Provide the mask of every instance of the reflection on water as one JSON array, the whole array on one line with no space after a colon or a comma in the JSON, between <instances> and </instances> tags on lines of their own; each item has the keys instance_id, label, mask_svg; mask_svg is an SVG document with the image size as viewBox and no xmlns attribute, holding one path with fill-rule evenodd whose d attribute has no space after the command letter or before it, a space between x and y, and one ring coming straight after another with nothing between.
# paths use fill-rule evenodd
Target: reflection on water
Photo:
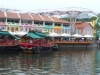
<instances>
[{"instance_id":1,"label":"reflection on water","mask_svg":"<svg viewBox=\"0 0 100 75\"><path fill-rule=\"evenodd\" d=\"M96 50L97 49L93 50L62 50L45 53L39 54L31 54L15 53L11 53L13 54L6 53L0 54L0 74L3 75L99 75L100 71L100 50Z\"/></svg>"}]
</instances>

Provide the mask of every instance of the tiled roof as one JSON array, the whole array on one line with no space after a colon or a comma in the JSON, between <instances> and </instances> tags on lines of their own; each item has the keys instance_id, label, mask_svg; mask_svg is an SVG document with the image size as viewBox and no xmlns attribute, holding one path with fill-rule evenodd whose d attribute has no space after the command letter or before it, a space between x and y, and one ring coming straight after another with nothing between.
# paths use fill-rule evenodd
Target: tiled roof
<instances>
[{"instance_id":1,"label":"tiled roof","mask_svg":"<svg viewBox=\"0 0 100 75\"><path fill-rule=\"evenodd\" d=\"M31 16L30 15L26 13L27 14L23 14L19 13L19 14L21 18L22 19L29 20L33 20Z\"/></svg>"},{"instance_id":2,"label":"tiled roof","mask_svg":"<svg viewBox=\"0 0 100 75\"><path fill-rule=\"evenodd\" d=\"M5 13L4 12L0 12L0 17L2 18L6 18Z\"/></svg>"},{"instance_id":3,"label":"tiled roof","mask_svg":"<svg viewBox=\"0 0 100 75\"><path fill-rule=\"evenodd\" d=\"M40 16L40 15L35 14L31 14L31 16L32 16L34 20L39 21L44 21Z\"/></svg>"},{"instance_id":4,"label":"tiled roof","mask_svg":"<svg viewBox=\"0 0 100 75\"><path fill-rule=\"evenodd\" d=\"M6 12L7 18L9 18L20 19L20 18L17 13L14 13Z\"/></svg>"},{"instance_id":5,"label":"tiled roof","mask_svg":"<svg viewBox=\"0 0 100 75\"><path fill-rule=\"evenodd\" d=\"M54 21L47 16L42 16L44 15L40 16L45 20L43 21L47 21L51 22Z\"/></svg>"},{"instance_id":6,"label":"tiled roof","mask_svg":"<svg viewBox=\"0 0 100 75\"><path fill-rule=\"evenodd\" d=\"M68 21L59 19L60 18L54 17L50 17L55 21L53 22L64 23L68 23Z\"/></svg>"},{"instance_id":7,"label":"tiled roof","mask_svg":"<svg viewBox=\"0 0 100 75\"><path fill-rule=\"evenodd\" d=\"M88 25L90 24L88 23L84 23L86 22L82 23L76 23L75 26L77 28L84 28Z\"/></svg>"}]
</instances>

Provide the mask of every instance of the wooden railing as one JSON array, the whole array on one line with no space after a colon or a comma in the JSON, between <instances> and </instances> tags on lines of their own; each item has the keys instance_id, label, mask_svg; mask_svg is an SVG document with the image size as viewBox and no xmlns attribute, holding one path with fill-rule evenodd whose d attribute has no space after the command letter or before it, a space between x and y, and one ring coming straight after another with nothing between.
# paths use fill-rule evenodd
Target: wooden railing
<instances>
[{"instance_id":1,"label":"wooden railing","mask_svg":"<svg viewBox=\"0 0 100 75\"><path fill-rule=\"evenodd\" d=\"M19 41L17 40L13 41L0 41L0 46L14 46L19 44Z\"/></svg>"}]
</instances>

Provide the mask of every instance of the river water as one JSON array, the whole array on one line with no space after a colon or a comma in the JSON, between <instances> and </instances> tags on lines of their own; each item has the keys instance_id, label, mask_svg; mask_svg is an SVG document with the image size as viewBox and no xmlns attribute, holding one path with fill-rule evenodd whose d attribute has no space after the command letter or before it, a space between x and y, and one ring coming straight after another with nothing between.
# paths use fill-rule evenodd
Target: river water
<instances>
[{"instance_id":1,"label":"river water","mask_svg":"<svg viewBox=\"0 0 100 75\"><path fill-rule=\"evenodd\" d=\"M66 48L61 50L44 53L36 54L25 54L21 52L11 53L0 53L0 75L100 75L100 50L98 49L76 49L78 50L72 49L66 49Z\"/></svg>"}]
</instances>

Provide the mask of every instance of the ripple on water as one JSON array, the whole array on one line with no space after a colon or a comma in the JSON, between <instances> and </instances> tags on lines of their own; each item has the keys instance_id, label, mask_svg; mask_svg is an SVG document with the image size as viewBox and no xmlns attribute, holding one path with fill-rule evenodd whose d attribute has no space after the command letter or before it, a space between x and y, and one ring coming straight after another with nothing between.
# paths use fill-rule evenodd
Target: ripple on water
<instances>
[{"instance_id":1,"label":"ripple on water","mask_svg":"<svg viewBox=\"0 0 100 75\"><path fill-rule=\"evenodd\" d=\"M35 75L95 75L94 72L99 75L100 75L100 67L97 68L97 67L99 65L99 62L98 63L98 65L95 65L97 66L93 66L97 63L95 62L96 60L100 61L99 60L100 57L97 58L99 59L96 59L96 53L99 53L95 50L70 50L66 49L68 50L61 50L54 52L51 53L47 52L49 53L35 54L27 54L27 56L22 53L19 53L19 54L10 56L8 53L8 55L4 55L2 54L3 56L0 55L0 60L5 61L7 62L3 63L5 62L0 62L1 65L2 63L2 67L0 67L0 72L4 73L4 72L9 74L9 75L13 74L22 75L32 75L30 74ZM10 59L13 58L15 59Z\"/></svg>"}]
</instances>

